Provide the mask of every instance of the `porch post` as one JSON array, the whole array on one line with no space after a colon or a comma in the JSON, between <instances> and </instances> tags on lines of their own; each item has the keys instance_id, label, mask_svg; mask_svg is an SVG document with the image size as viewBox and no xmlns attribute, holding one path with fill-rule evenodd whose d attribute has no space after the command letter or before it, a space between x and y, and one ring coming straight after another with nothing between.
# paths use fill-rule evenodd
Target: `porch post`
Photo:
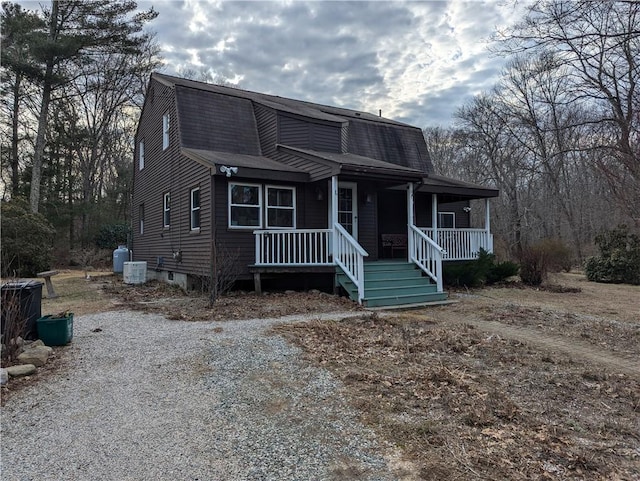
<instances>
[{"instance_id":1,"label":"porch post","mask_svg":"<svg viewBox=\"0 0 640 481\"><path fill-rule=\"evenodd\" d=\"M408 239L407 248L407 261L412 263L412 255L414 251L414 240L412 228L415 224L414 213L414 187L412 182L409 182L407 192L407 204L408 234L407 241Z\"/></svg>"},{"instance_id":2,"label":"porch post","mask_svg":"<svg viewBox=\"0 0 640 481\"><path fill-rule=\"evenodd\" d=\"M490 203L489 198L485 198L485 233L487 244L487 251L491 253L493 252L493 240L491 236L490 225Z\"/></svg>"},{"instance_id":3,"label":"porch post","mask_svg":"<svg viewBox=\"0 0 640 481\"><path fill-rule=\"evenodd\" d=\"M337 176L331 176L331 193L330 191L331 212L329 222L329 228L332 232L332 254L335 262L336 255L337 251L337 233L335 229L335 225L338 221L338 181Z\"/></svg>"},{"instance_id":4,"label":"porch post","mask_svg":"<svg viewBox=\"0 0 640 481\"><path fill-rule=\"evenodd\" d=\"M433 241L439 244L438 235L438 227L437 223L438 217L438 203L437 194L432 194L432 237Z\"/></svg>"}]
</instances>

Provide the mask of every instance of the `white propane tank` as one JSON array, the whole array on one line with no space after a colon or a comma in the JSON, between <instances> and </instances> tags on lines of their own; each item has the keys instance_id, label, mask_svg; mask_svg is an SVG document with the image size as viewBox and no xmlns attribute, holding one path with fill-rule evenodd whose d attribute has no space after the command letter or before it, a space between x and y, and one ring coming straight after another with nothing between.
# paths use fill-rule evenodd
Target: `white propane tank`
<instances>
[{"instance_id":1,"label":"white propane tank","mask_svg":"<svg viewBox=\"0 0 640 481\"><path fill-rule=\"evenodd\" d=\"M119 245L118 248L113 251L113 273L123 273L124 265L125 261L129 261L130 253L129 249L124 245Z\"/></svg>"}]
</instances>

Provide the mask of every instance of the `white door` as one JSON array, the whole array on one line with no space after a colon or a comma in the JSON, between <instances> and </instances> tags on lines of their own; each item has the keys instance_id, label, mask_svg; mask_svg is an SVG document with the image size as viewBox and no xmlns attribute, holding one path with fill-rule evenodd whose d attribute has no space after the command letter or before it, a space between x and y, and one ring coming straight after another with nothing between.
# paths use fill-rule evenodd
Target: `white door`
<instances>
[{"instance_id":1,"label":"white door","mask_svg":"<svg viewBox=\"0 0 640 481\"><path fill-rule=\"evenodd\" d=\"M357 240L358 227L357 202L357 183L340 182L338 186L338 222Z\"/></svg>"}]
</instances>

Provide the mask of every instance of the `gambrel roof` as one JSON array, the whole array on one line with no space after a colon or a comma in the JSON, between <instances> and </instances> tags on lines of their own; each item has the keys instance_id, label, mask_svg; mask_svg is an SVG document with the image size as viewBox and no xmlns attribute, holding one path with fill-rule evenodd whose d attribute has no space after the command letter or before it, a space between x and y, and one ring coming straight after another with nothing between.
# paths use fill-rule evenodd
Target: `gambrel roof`
<instances>
[{"instance_id":1,"label":"gambrel roof","mask_svg":"<svg viewBox=\"0 0 640 481\"><path fill-rule=\"evenodd\" d=\"M272 178L276 175L292 181L309 182L325 179L340 173L393 180L399 183L414 182L422 185L422 189L429 192L486 197L496 196L498 191L434 175L422 130L416 127L369 113L292 99L154 73L151 79L174 89L181 151L183 155L211 168L219 176L216 165L239 166L257 178ZM319 147L308 148L310 141L295 143L296 134L300 138L311 135L317 135ZM270 114L271 130L260 126L258 118L264 119L264 111ZM289 128L288 140L282 141L281 129ZM314 134L302 131L307 127L314 129Z\"/></svg>"}]
</instances>

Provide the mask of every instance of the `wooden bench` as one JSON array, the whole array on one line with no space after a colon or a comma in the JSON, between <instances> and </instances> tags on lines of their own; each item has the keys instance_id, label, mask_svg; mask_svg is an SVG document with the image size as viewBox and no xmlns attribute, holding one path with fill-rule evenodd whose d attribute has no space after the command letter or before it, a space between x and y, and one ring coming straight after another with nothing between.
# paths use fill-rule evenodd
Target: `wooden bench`
<instances>
[{"instance_id":1,"label":"wooden bench","mask_svg":"<svg viewBox=\"0 0 640 481\"><path fill-rule=\"evenodd\" d=\"M45 283L47 290L47 295L49 299L52 299L58 297L54 290L51 278L52 277L58 274L58 271L53 270L51 271L46 271L38 273L37 272L37 276L45 279Z\"/></svg>"},{"instance_id":2,"label":"wooden bench","mask_svg":"<svg viewBox=\"0 0 640 481\"><path fill-rule=\"evenodd\" d=\"M396 250L403 251L406 255L408 247L408 242L407 235L403 234L381 234L381 238L383 250L383 252L385 248L390 248L391 258L393 258Z\"/></svg>"}]
</instances>

